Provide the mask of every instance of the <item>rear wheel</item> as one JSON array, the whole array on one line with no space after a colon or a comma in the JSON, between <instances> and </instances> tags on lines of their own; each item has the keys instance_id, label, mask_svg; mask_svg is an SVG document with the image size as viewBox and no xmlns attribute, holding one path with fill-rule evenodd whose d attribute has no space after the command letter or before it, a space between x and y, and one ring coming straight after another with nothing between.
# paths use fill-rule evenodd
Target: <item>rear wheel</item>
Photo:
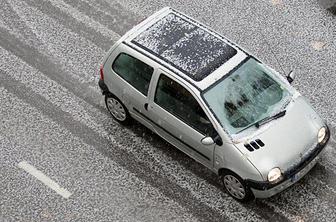
<instances>
[{"instance_id":1,"label":"rear wheel","mask_svg":"<svg viewBox=\"0 0 336 222\"><path fill-rule=\"evenodd\" d=\"M115 119L122 124L127 125L129 125L131 122L131 117L127 109L121 101L115 96L111 94L109 94L105 96L105 103L108 110L114 119Z\"/></svg>"},{"instance_id":2,"label":"rear wheel","mask_svg":"<svg viewBox=\"0 0 336 222\"><path fill-rule=\"evenodd\" d=\"M251 190L241 178L236 174L230 171L226 171L221 175L222 183L223 181L224 188L228 193L231 196L235 199L241 202L246 202L250 201L254 199L254 196Z\"/></svg>"}]
</instances>

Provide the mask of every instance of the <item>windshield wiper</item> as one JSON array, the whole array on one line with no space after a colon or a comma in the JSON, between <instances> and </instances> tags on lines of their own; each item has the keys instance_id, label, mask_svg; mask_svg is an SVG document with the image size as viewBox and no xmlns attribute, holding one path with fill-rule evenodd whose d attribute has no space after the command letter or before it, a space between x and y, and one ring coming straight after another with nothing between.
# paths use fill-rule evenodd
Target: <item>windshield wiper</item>
<instances>
[{"instance_id":1,"label":"windshield wiper","mask_svg":"<svg viewBox=\"0 0 336 222\"><path fill-rule=\"evenodd\" d=\"M267 117L261 120L260 120L254 124L258 129L261 125L262 125L272 120L274 120L284 116L286 114L286 110L284 110L272 116Z\"/></svg>"}]
</instances>

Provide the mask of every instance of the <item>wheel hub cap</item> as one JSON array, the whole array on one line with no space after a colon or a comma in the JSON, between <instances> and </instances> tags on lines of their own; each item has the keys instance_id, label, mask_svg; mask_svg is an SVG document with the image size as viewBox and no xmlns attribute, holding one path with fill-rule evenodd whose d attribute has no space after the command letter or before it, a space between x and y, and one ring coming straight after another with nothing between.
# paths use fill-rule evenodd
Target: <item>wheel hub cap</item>
<instances>
[{"instance_id":1,"label":"wheel hub cap","mask_svg":"<svg viewBox=\"0 0 336 222\"><path fill-rule=\"evenodd\" d=\"M224 184L230 194L238 199L243 199L245 196L245 189L238 179L235 177L231 175L225 175L223 180L224 182Z\"/></svg>"},{"instance_id":2,"label":"wheel hub cap","mask_svg":"<svg viewBox=\"0 0 336 222\"><path fill-rule=\"evenodd\" d=\"M110 112L116 119L120 121L124 121L126 118L126 113L124 108L121 103L117 100L113 98L108 98L107 101L107 105Z\"/></svg>"}]
</instances>

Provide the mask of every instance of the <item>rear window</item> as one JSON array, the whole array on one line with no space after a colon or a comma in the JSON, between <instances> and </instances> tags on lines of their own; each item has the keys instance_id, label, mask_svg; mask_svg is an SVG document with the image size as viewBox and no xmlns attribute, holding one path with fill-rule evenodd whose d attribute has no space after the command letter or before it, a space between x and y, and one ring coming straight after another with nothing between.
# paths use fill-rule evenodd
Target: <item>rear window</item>
<instances>
[{"instance_id":1,"label":"rear window","mask_svg":"<svg viewBox=\"0 0 336 222\"><path fill-rule=\"evenodd\" d=\"M117 56L112 66L112 68L116 74L117 74L126 81L143 94L146 95L148 94L148 90L150 82L154 69L150 66L143 62L125 53L122 53Z\"/></svg>"}]
</instances>

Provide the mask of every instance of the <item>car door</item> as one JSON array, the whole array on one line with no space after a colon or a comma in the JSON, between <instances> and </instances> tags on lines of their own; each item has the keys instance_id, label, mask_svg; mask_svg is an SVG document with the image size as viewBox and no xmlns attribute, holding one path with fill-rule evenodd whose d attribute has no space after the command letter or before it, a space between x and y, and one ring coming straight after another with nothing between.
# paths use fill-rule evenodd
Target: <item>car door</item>
<instances>
[{"instance_id":1,"label":"car door","mask_svg":"<svg viewBox=\"0 0 336 222\"><path fill-rule=\"evenodd\" d=\"M112 89L110 89L117 97L121 99L124 104L133 117L152 130L152 124L145 118L138 113L146 112L144 104L148 104L148 96L150 88L151 81L154 69L150 64L150 60L149 60L138 53L127 50L120 50L115 57L112 64L112 71L115 75L111 81L112 83Z\"/></svg>"},{"instance_id":2,"label":"car door","mask_svg":"<svg viewBox=\"0 0 336 222\"><path fill-rule=\"evenodd\" d=\"M164 138L195 159L211 169L213 166L213 155L215 144L207 145L203 145L201 141L204 137L211 136L214 132L214 128L203 110L193 95L188 89L162 72L159 74L155 91L149 105L148 111L148 115L153 122L153 126L156 132Z\"/></svg>"}]
</instances>

